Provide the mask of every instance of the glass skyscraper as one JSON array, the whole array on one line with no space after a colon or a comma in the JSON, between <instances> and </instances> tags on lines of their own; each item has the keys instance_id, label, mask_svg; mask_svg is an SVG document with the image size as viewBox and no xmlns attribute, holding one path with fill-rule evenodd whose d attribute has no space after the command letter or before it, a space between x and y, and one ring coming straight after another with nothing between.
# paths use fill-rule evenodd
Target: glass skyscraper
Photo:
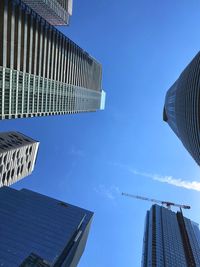
<instances>
[{"instance_id":1,"label":"glass skyscraper","mask_svg":"<svg viewBox=\"0 0 200 267\"><path fill-rule=\"evenodd\" d=\"M198 53L184 70L181 74L177 80L171 87L168 91L166 95L163 116L164 121L166 121L177 136L182 142L185 147L197 163L199 166L200 164L200 105L200 53Z\"/></svg>"},{"instance_id":2,"label":"glass skyscraper","mask_svg":"<svg viewBox=\"0 0 200 267\"><path fill-rule=\"evenodd\" d=\"M149 211L147 211L145 226L143 245L143 250L142 267L196 267L200 266L200 233L198 225L189 219L183 216L182 212L178 212L176 213L166 208L157 205L153 205Z\"/></svg>"},{"instance_id":3,"label":"glass skyscraper","mask_svg":"<svg viewBox=\"0 0 200 267\"><path fill-rule=\"evenodd\" d=\"M31 7L30 1L27 0L27 6L24 2L16 0L1 0L0 3L0 119L6 119L66 114L95 111L100 109L104 106L102 103L105 99L102 89L102 65L85 51L59 31L44 18L34 11ZM62 1L50 0L49 2L64 2ZM42 1L37 1L37 5L40 5Z\"/></svg>"},{"instance_id":4,"label":"glass skyscraper","mask_svg":"<svg viewBox=\"0 0 200 267\"><path fill-rule=\"evenodd\" d=\"M85 247L92 219L93 213L89 211L48 197L25 189L19 191L8 187L2 187L0 190L0 234L1 238L0 247L0 266L11 267L18 266L25 267L29 266L60 267L76 267L83 252Z\"/></svg>"}]
</instances>

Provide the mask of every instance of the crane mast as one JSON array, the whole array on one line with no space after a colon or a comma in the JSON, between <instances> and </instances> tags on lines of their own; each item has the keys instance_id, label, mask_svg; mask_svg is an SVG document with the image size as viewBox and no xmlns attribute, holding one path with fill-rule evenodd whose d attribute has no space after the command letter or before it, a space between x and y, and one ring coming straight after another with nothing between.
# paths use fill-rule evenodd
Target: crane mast
<instances>
[{"instance_id":1,"label":"crane mast","mask_svg":"<svg viewBox=\"0 0 200 267\"><path fill-rule=\"evenodd\" d=\"M173 206L177 207L181 209L190 209L191 207L187 205L183 205L174 203L173 202L165 201L158 200L150 198L137 195L135 195L127 193L122 192L122 195L125 196L133 198L142 200L147 201L149 201L155 203L160 204L167 207L169 209L171 209L171 206Z\"/></svg>"}]
</instances>

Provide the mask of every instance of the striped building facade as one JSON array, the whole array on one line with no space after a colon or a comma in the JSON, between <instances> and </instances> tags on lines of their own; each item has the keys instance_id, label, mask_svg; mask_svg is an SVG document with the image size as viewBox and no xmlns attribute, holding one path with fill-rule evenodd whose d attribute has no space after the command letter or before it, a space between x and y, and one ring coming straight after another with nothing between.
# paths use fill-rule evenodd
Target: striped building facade
<instances>
[{"instance_id":1,"label":"striped building facade","mask_svg":"<svg viewBox=\"0 0 200 267\"><path fill-rule=\"evenodd\" d=\"M177 80L171 87L168 91L166 95L164 108L163 115L163 120L166 121L177 136L182 142L184 146L191 155L198 165L200 165L200 106L200 51L184 70L181 74Z\"/></svg>"},{"instance_id":2,"label":"striped building facade","mask_svg":"<svg viewBox=\"0 0 200 267\"><path fill-rule=\"evenodd\" d=\"M6 119L39 116L54 115L93 111L100 110L102 94L101 84L102 74L102 68L100 64L86 52L50 24L31 9L20 1L14 0L1 0L0 3L0 119Z\"/></svg>"},{"instance_id":3,"label":"striped building facade","mask_svg":"<svg viewBox=\"0 0 200 267\"><path fill-rule=\"evenodd\" d=\"M52 25L68 25L69 23L70 16L72 15L72 9L73 1L71 0L24 0L22 1L26 4L47 21Z\"/></svg>"}]
</instances>

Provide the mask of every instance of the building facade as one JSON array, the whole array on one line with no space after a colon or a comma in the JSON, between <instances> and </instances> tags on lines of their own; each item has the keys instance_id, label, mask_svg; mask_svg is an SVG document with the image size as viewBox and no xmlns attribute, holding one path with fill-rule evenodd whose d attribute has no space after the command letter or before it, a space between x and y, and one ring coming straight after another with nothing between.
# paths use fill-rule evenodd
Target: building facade
<instances>
[{"instance_id":1,"label":"building facade","mask_svg":"<svg viewBox=\"0 0 200 267\"><path fill-rule=\"evenodd\" d=\"M47 263L49 262L47 262L40 257L32 253L23 261L23 263L18 267L49 267L51 266Z\"/></svg>"},{"instance_id":2,"label":"building facade","mask_svg":"<svg viewBox=\"0 0 200 267\"><path fill-rule=\"evenodd\" d=\"M4 185L8 186L27 176L31 174L34 168L38 151L39 143L31 138L24 135L18 132L7 132L3 133L0 133L0 187L4 186Z\"/></svg>"},{"instance_id":3,"label":"building facade","mask_svg":"<svg viewBox=\"0 0 200 267\"><path fill-rule=\"evenodd\" d=\"M143 245L143 250L142 267L173 267L195 267L200 266L200 233L198 225L189 219L183 216L182 212L178 212L176 213L166 208L157 205L153 205L149 211L147 211L145 226Z\"/></svg>"},{"instance_id":4,"label":"building facade","mask_svg":"<svg viewBox=\"0 0 200 267\"><path fill-rule=\"evenodd\" d=\"M163 119L168 123L171 128L182 142L185 147L197 163L199 166L200 164L200 105L200 53L198 53L191 62L185 69L177 80L168 91L166 95L164 108L163 115Z\"/></svg>"},{"instance_id":5,"label":"building facade","mask_svg":"<svg viewBox=\"0 0 200 267\"><path fill-rule=\"evenodd\" d=\"M85 247L92 219L93 213L89 211L71 205L48 197L25 189L19 191L8 187L2 187L0 190L0 229L1 233L0 266L12 267L15 266L28 267L26 266L76 267L83 252Z\"/></svg>"},{"instance_id":6,"label":"building facade","mask_svg":"<svg viewBox=\"0 0 200 267\"><path fill-rule=\"evenodd\" d=\"M28 6L17 0L1 0L0 3L0 119L5 119L29 117L40 116L68 114L82 112L95 111L101 108L102 97L102 88L101 84L102 76L102 67L95 59L51 25Z\"/></svg>"},{"instance_id":7,"label":"building facade","mask_svg":"<svg viewBox=\"0 0 200 267\"><path fill-rule=\"evenodd\" d=\"M22 1L26 4L38 14L42 17L52 25L68 25L69 23L70 16L72 15L72 10L73 0L28 0L24 0Z\"/></svg>"}]
</instances>

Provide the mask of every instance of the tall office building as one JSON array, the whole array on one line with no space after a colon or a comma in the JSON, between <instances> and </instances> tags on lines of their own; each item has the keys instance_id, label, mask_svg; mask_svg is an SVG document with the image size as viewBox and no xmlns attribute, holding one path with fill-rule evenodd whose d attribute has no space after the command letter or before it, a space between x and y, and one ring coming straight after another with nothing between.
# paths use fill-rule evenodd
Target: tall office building
<instances>
[{"instance_id":1,"label":"tall office building","mask_svg":"<svg viewBox=\"0 0 200 267\"><path fill-rule=\"evenodd\" d=\"M24 135L18 132L6 132L4 133L0 133L0 187L4 186L4 185L8 186L23 178L32 173L35 165L39 143L31 138Z\"/></svg>"},{"instance_id":2,"label":"tall office building","mask_svg":"<svg viewBox=\"0 0 200 267\"><path fill-rule=\"evenodd\" d=\"M185 147L197 163L199 166L200 164L200 105L200 53L198 53L191 62L185 69L177 80L168 91L166 95L164 108L163 115L163 119L168 123L171 128L182 142Z\"/></svg>"},{"instance_id":3,"label":"tall office building","mask_svg":"<svg viewBox=\"0 0 200 267\"><path fill-rule=\"evenodd\" d=\"M200 233L198 225L189 219L183 216L181 212L176 213L166 208L157 205L153 205L149 211L147 211L145 226L144 238L143 245L143 253L142 266L145 267L164 267L195 267L200 266Z\"/></svg>"},{"instance_id":4,"label":"tall office building","mask_svg":"<svg viewBox=\"0 0 200 267\"><path fill-rule=\"evenodd\" d=\"M42 17L52 25L68 25L69 23L70 16L72 15L72 10L73 0L27 0L23 0L23 2L29 6L38 14Z\"/></svg>"},{"instance_id":5,"label":"tall office building","mask_svg":"<svg viewBox=\"0 0 200 267\"><path fill-rule=\"evenodd\" d=\"M16 0L1 0L0 3L0 119L6 119L28 117L67 114L73 113L95 111L103 107L103 103L105 99L101 84L102 76L102 67L95 59L51 25L31 8L20 1Z\"/></svg>"},{"instance_id":6,"label":"tall office building","mask_svg":"<svg viewBox=\"0 0 200 267\"><path fill-rule=\"evenodd\" d=\"M18 191L14 189L3 186L0 190L0 223L1 239L0 248L0 266L12 267L17 266L25 267L29 266L60 267L76 267L83 252L85 247L92 219L93 213L89 211L48 197L25 189Z\"/></svg>"}]
</instances>

